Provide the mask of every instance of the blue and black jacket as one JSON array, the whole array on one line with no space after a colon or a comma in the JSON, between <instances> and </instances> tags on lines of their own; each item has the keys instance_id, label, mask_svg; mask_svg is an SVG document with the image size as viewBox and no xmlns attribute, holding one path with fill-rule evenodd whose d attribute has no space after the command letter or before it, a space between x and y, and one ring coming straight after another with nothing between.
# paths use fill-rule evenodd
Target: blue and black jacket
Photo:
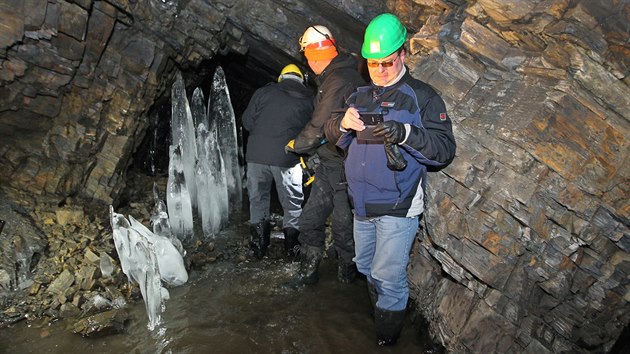
<instances>
[{"instance_id":1,"label":"blue and black jacket","mask_svg":"<svg viewBox=\"0 0 630 354\"><path fill-rule=\"evenodd\" d=\"M427 166L441 168L449 164L455 156L456 147L451 120L447 113L444 102L431 86L412 77L407 71L398 82L388 87L372 86L360 87L347 99L347 107L356 107L359 112L383 113L385 121L394 120L409 124L410 132L405 141L399 145L401 153L407 162L406 168L401 171L395 171L388 168L383 143L359 140L354 131L344 132L339 128L343 113L339 114L326 125L326 137L348 152L345 162L345 170L349 193L357 217L374 217L387 215L401 217L410 217L422 214L424 210L424 190L426 186Z\"/></svg>"}]
</instances>

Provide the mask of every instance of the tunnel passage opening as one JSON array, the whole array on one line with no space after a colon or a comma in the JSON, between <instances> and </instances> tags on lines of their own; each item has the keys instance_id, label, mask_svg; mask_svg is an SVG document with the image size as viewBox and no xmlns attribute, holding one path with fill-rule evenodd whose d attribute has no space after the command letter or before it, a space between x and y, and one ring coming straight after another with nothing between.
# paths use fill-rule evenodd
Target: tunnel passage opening
<instances>
[{"instance_id":1,"label":"tunnel passage opening","mask_svg":"<svg viewBox=\"0 0 630 354\"><path fill-rule=\"evenodd\" d=\"M288 57L284 54L279 55L270 61L269 55L257 56L250 53L242 55L230 51L225 55L218 55L202 62L195 69L179 69L185 84L187 97L190 102L194 90L199 87L203 92L206 105L209 98L209 93L212 83L213 76L217 67L221 67L224 71L232 105L236 119L238 144L243 154L239 158L239 163L246 168L245 156L246 150L247 132L242 126L241 118L252 96L256 90L270 82L277 80L278 75L282 68L281 63L295 63L306 73L306 64ZM143 139L136 149L132 156L132 161L126 172L128 179L127 185L119 200L119 205L127 205L139 199L142 191L150 190L149 181L157 182L161 194L165 192L165 186L168 177L169 159L169 147L171 143L171 89L173 78L162 95L157 97L148 112L148 126ZM281 208L274 185L272 188L272 212L281 212ZM244 187L244 210L248 209L246 191ZM310 80L309 85L314 88L314 81Z\"/></svg>"},{"instance_id":2,"label":"tunnel passage opening","mask_svg":"<svg viewBox=\"0 0 630 354\"><path fill-rule=\"evenodd\" d=\"M194 90L198 87L202 90L207 104L210 89L214 72L219 65L224 71L232 105L235 113L239 146L243 147L244 143L242 132L241 117L251 97L256 89L275 79L271 70L261 65L247 62L254 61L248 56L244 56L232 53L222 56L217 56L204 61L194 70L180 69L185 84L187 97L190 102ZM148 111L149 123L145 136L133 155L133 161L129 169L149 175L162 176L168 175L168 167L169 159L168 148L171 143L171 94L169 85L162 96L157 97L154 103ZM258 67L258 71L253 71L251 67Z\"/></svg>"}]
</instances>

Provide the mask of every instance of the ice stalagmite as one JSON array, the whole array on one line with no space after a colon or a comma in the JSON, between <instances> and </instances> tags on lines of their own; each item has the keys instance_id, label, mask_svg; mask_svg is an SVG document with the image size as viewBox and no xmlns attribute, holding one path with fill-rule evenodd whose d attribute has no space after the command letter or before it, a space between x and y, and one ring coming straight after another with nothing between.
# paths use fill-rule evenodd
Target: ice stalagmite
<instances>
[{"instance_id":1,"label":"ice stalagmite","mask_svg":"<svg viewBox=\"0 0 630 354\"><path fill-rule=\"evenodd\" d=\"M199 175L199 164L204 165L207 161L200 161L200 159L204 159L203 152L199 151L201 147L199 132L199 126L202 125L208 128L207 116L203 93L199 87L194 90L190 104L190 108L192 115L195 133L196 158L195 161L195 181L197 189L197 195L191 193L191 198L196 198L197 214L199 217L203 219L203 212L204 207L200 205L201 199L203 199L207 192L199 190L200 186L203 186L207 184L204 177Z\"/></svg>"},{"instance_id":2,"label":"ice stalagmite","mask_svg":"<svg viewBox=\"0 0 630 354\"><path fill-rule=\"evenodd\" d=\"M148 241L155 256L157 261L160 279L169 285L174 286L178 286L186 283L188 279L188 275L184 265L182 256L173 244L165 237L156 235L130 215L129 217L131 228L141 236Z\"/></svg>"},{"instance_id":3,"label":"ice stalagmite","mask_svg":"<svg viewBox=\"0 0 630 354\"><path fill-rule=\"evenodd\" d=\"M239 163L240 149L238 145L235 115L230 101L230 97L224 73L221 67L217 67L213 79L209 100L208 108L210 121L215 124L217 133L217 142L220 147L225 164L226 177L228 189L229 200L232 208L240 208L242 204L242 178L243 174L242 169Z\"/></svg>"},{"instance_id":4,"label":"ice stalagmite","mask_svg":"<svg viewBox=\"0 0 630 354\"><path fill-rule=\"evenodd\" d=\"M197 198L198 202L197 213L201 219L202 228L205 238L215 235L218 231L221 225L220 214L217 218L218 210L214 204L215 200L209 189L209 178L211 171L214 167L209 165L207 144L208 136L208 119L204 102L203 93L200 88L196 88L193 93L191 104L191 109L196 131L196 141L197 157L195 169L195 178L197 186Z\"/></svg>"},{"instance_id":5,"label":"ice stalagmite","mask_svg":"<svg viewBox=\"0 0 630 354\"><path fill-rule=\"evenodd\" d=\"M167 204L170 224L172 232L180 239L183 244L190 244L193 240L193 214L190 195L188 190L184 173L180 145L170 147L169 176L167 186Z\"/></svg>"},{"instance_id":6,"label":"ice stalagmite","mask_svg":"<svg viewBox=\"0 0 630 354\"><path fill-rule=\"evenodd\" d=\"M160 274L154 247L148 240L137 231L131 227L130 223L125 219L123 215L115 213L112 206L110 206L110 215L114 242L120 261L122 270L127 276L129 280L138 284L145 303L146 310L149 318L148 328L152 330L160 323L163 306L163 289L161 285Z\"/></svg>"},{"instance_id":7,"label":"ice stalagmite","mask_svg":"<svg viewBox=\"0 0 630 354\"><path fill-rule=\"evenodd\" d=\"M192 196L196 196L196 185L194 173L196 154L196 148L194 127L192 113L187 98L184 83L180 72L177 72L175 81L171 90L171 96L172 114L171 118L172 140L172 145L180 145L183 167L187 190ZM197 204L197 198L195 197L190 200L194 208Z\"/></svg>"},{"instance_id":8,"label":"ice stalagmite","mask_svg":"<svg viewBox=\"0 0 630 354\"><path fill-rule=\"evenodd\" d=\"M154 234L161 236L166 237L178 251L183 258L185 254L181 241L173 235L170 224L166 206L160 196L158 185L154 181L153 187L153 191L155 204L151 216L151 223Z\"/></svg>"},{"instance_id":9,"label":"ice stalagmite","mask_svg":"<svg viewBox=\"0 0 630 354\"><path fill-rule=\"evenodd\" d=\"M207 148L208 165L212 167L208 176L208 181L209 189L214 199L222 226L226 224L229 216L229 197L226 167L224 156L218 140L218 133L217 122L210 119L210 112L208 112L209 124L208 137L204 146Z\"/></svg>"},{"instance_id":10,"label":"ice stalagmite","mask_svg":"<svg viewBox=\"0 0 630 354\"><path fill-rule=\"evenodd\" d=\"M208 122L208 118L205 105L203 91L199 87L194 90L193 95L191 101L191 111L195 128L198 129L200 124L204 124L205 128L209 126Z\"/></svg>"},{"instance_id":11,"label":"ice stalagmite","mask_svg":"<svg viewBox=\"0 0 630 354\"><path fill-rule=\"evenodd\" d=\"M199 195L199 210L201 214L203 232L206 237L211 237L217 234L227 221L227 191L225 175L223 168L223 162L215 140L216 133L207 130L204 124L200 124L197 131L199 144L198 148L199 158L196 172L197 176Z\"/></svg>"}]
</instances>

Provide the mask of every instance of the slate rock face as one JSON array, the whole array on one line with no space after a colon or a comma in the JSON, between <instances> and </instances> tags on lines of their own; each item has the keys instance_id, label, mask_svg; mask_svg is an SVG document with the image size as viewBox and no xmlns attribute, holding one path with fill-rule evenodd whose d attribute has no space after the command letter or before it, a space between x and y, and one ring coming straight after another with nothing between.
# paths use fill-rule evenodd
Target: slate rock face
<instances>
[{"instance_id":1,"label":"slate rock face","mask_svg":"<svg viewBox=\"0 0 630 354\"><path fill-rule=\"evenodd\" d=\"M412 73L441 91L454 122L458 146L457 157L451 166L431 177L425 239L416 245L410 270L414 296L433 323L432 331L448 348L457 352L607 352L630 320L630 296L628 238L628 140L630 92L627 84L628 56L620 56L617 47L627 45L618 33L628 33L627 5L612 2L520 1L508 2L480 1L472 5L453 5L439 16L431 17L410 41Z\"/></svg>"},{"instance_id":2,"label":"slate rock face","mask_svg":"<svg viewBox=\"0 0 630 354\"><path fill-rule=\"evenodd\" d=\"M4 0L0 5L3 15L0 44L0 185L22 193L59 199L74 196L115 204L125 186L127 168L149 125L148 113L155 100L168 93L175 69L196 72L204 60L232 53L244 57L241 81L274 76L288 61L301 62L297 39L309 23L329 26L343 48L358 52L366 23L375 15L388 10L398 15L409 29L407 64L412 75L434 86L446 101L458 144L457 158L449 167L430 176L424 240L415 244L409 271L413 298L430 322L432 334L453 352L607 352L630 320L630 287L629 176L630 96L629 5L624 1L604 0L445 1L441 0L363 1L328 0L323 2L262 0L254 8L249 1L62 0L51 2L31 0ZM15 287L16 267L6 266L0 270L0 285ZM88 268L75 279L73 287L91 288L92 271ZM61 210L58 216L72 223L71 210ZM62 311L72 313L74 309L68 305ZM2 261L11 265L10 255Z\"/></svg>"}]
</instances>

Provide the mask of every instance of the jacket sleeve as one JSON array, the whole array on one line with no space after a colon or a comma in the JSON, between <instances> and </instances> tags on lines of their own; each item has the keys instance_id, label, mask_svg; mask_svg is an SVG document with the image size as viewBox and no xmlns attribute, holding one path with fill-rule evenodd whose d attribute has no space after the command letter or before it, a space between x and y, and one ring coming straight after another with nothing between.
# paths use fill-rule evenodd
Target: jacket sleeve
<instances>
[{"instance_id":1,"label":"jacket sleeve","mask_svg":"<svg viewBox=\"0 0 630 354\"><path fill-rule=\"evenodd\" d=\"M344 115L345 110L344 112L338 112L332 114L332 118L326 122L325 127L325 135L328 141L334 144L344 150L347 150L352 138L354 135L353 131L349 131L345 132L341 131L340 127L341 121Z\"/></svg>"},{"instance_id":2,"label":"jacket sleeve","mask_svg":"<svg viewBox=\"0 0 630 354\"><path fill-rule=\"evenodd\" d=\"M456 151L456 145L454 136L452 130L452 123L450 118L446 111L446 107L444 101L434 91L425 101L424 106L420 107L420 111L422 127L411 126L410 134L403 144L403 146L407 146L413 150L410 153L420 160L422 163L438 167L445 167L454 159Z\"/></svg>"},{"instance_id":3,"label":"jacket sleeve","mask_svg":"<svg viewBox=\"0 0 630 354\"><path fill-rule=\"evenodd\" d=\"M324 125L330 120L332 112L343 107L345 99L354 89L352 85L341 80L336 80L327 87L326 87L320 100L316 102L312 118L298 135L295 140L295 144L294 148L297 153L310 153L321 145L322 140L324 137Z\"/></svg>"}]
</instances>

